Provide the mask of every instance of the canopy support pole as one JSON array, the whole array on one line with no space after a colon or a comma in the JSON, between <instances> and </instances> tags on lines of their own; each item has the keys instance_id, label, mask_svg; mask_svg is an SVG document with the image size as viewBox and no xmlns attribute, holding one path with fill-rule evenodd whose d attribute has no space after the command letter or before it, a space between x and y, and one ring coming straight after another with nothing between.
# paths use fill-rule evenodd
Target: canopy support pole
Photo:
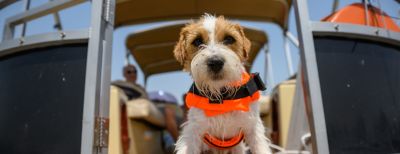
<instances>
[{"instance_id":1,"label":"canopy support pole","mask_svg":"<svg viewBox=\"0 0 400 154\"><path fill-rule=\"evenodd\" d=\"M129 64L129 59L130 53L128 49L126 49L125 54L125 63L124 61L125 66L129 65L130 63Z\"/></svg>"},{"instance_id":2,"label":"canopy support pole","mask_svg":"<svg viewBox=\"0 0 400 154\"><path fill-rule=\"evenodd\" d=\"M274 85L273 70L272 65L271 58L269 50L267 43L265 46L264 44L264 49L265 55L264 53L265 57L264 78L265 81L269 81L269 83L267 83L267 88L269 84L272 87L274 87ZM271 89L272 91L272 88Z\"/></svg>"},{"instance_id":3,"label":"canopy support pole","mask_svg":"<svg viewBox=\"0 0 400 154\"><path fill-rule=\"evenodd\" d=\"M285 55L288 67L289 75L290 76L292 76L294 73L292 62L292 58L289 44L288 39L287 33L285 31L284 36L284 41Z\"/></svg>"},{"instance_id":4,"label":"canopy support pole","mask_svg":"<svg viewBox=\"0 0 400 154\"><path fill-rule=\"evenodd\" d=\"M297 37L294 36L290 31L286 31L286 35L289 40L298 48L299 46L299 42L297 38Z\"/></svg>"}]
</instances>

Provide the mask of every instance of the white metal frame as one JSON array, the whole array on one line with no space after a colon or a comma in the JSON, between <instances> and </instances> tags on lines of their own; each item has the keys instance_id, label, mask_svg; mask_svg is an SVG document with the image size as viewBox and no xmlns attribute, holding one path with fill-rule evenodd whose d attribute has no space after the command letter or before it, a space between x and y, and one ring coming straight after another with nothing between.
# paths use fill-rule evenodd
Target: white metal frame
<instances>
[{"instance_id":1,"label":"white metal frame","mask_svg":"<svg viewBox=\"0 0 400 154\"><path fill-rule=\"evenodd\" d=\"M22 38L10 40L7 40L0 43L0 56L2 56L13 53L19 52L25 50L44 46L48 46L61 44L78 43L82 42L87 42L89 38L89 32L88 28L83 30L67 31L61 33L57 32L53 32L44 34L34 35Z\"/></svg>"},{"instance_id":2,"label":"white metal frame","mask_svg":"<svg viewBox=\"0 0 400 154\"><path fill-rule=\"evenodd\" d=\"M387 43L397 45L399 45L400 39L400 33L391 31L386 29L375 27L366 26L350 24L341 23L319 22L311 22L310 26L314 35L321 36L329 35L330 36L338 36L345 37L356 38L375 41Z\"/></svg>"},{"instance_id":3,"label":"white metal frame","mask_svg":"<svg viewBox=\"0 0 400 154\"><path fill-rule=\"evenodd\" d=\"M7 19L5 23L3 37L3 41L13 39L14 29L18 24L22 24L27 22L28 21L53 13L55 13L61 10L81 3L85 1L86 0L59 0L55 1L51 1L22 13L13 16Z\"/></svg>"},{"instance_id":4,"label":"white metal frame","mask_svg":"<svg viewBox=\"0 0 400 154\"><path fill-rule=\"evenodd\" d=\"M329 146L326 127L322 98L316 56L314 44L314 36L335 36L369 40L377 42L381 42L399 46L400 42L400 33L395 32L380 28L360 25L323 22L314 22L309 19L307 0L295 0L294 3L297 27L298 31L301 60L301 75L301 80L303 88L303 94L305 102L305 107L308 118L310 129L312 136L312 143L313 153L329 154Z\"/></svg>"},{"instance_id":5,"label":"white metal frame","mask_svg":"<svg viewBox=\"0 0 400 154\"><path fill-rule=\"evenodd\" d=\"M92 10L91 25L89 29L70 31L64 31L54 32L13 39L15 25L26 23L31 20L50 14L55 13L63 9L85 2L85 0L53 0L33 9L27 11L16 15L7 19L5 25L3 36L3 40L0 44L0 57L30 49L39 47L75 43L88 43L88 48L86 65L85 88L83 111L81 145L81 153L107 153L107 132L104 132L102 128L106 123L106 119L108 119L108 114L109 107L108 103L109 97L109 89L111 74L111 57L112 39L114 18L115 0L93 0L91 6ZM0 9L18 1L16 0L0 0Z\"/></svg>"},{"instance_id":6,"label":"white metal frame","mask_svg":"<svg viewBox=\"0 0 400 154\"><path fill-rule=\"evenodd\" d=\"M302 76L302 81L306 84L303 84L303 93L305 100L307 113L311 132L312 136L313 152L318 153L329 154L329 149L326 128L324 112L318 72L316 57L314 47L314 43L311 24L310 23L307 2L306 0L296 0L294 1L296 20L297 25L299 40L301 62L301 66Z\"/></svg>"},{"instance_id":7,"label":"white metal frame","mask_svg":"<svg viewBox=\"0 0 400 154\"><path fill-rule=\"evenodd\" d=\"M86 69L85 90L82 137L82 142L81 153L102 153L107 152L107 132L102 132L103 129L94 128L96 124L102 127L109 114L109 92L111 76L111 56L114 16L115 0L105 0L103 1L97 0L92 2L92 9L91 28L88 52L88 56ZM96 129L100 132L93 131Z\"/></svg>"}]
</instances>

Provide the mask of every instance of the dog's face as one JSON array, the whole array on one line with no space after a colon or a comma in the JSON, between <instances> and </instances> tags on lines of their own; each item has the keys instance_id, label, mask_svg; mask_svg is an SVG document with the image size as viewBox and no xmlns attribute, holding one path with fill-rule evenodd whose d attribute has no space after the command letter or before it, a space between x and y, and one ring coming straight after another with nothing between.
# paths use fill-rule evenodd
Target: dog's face
<instances>
[{"instance_id":1,"label":"dog's face","mask_svg":"<svg viewBox=\"0 0 400 154\"><path fill-rule=\"evenodd\" d=\"M232 23L226 20L222 16L216 17L209 15L204 15L199 21L186 25L181 31L179 40L174 50L175 57L183 66L186 71L190 72L199 90L203 90L213 93L220 90L222 88L227 88L232 82L241 81L241 76L245 69L243 65L247 58L250 50L250 41L245 36L243 29L240 25Z\"/></svg>"}]
</instances>

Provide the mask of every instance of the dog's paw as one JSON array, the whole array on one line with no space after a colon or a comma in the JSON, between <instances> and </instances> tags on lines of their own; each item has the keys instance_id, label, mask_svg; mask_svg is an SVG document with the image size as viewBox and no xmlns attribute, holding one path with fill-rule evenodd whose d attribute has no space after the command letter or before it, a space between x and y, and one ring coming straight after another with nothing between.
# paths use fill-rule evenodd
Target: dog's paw
<instances>
[{"instance_id":1,"label":"dog's paw","mask_svg":"<svg viewBox=\"0 0 400 154\"><path fill-rule=\"evenodd\" d=\"M187 154L187 147L185 146L181 147L180 147L176 149L176 154Z\"/></svg>"},{"instance_id":2,"label":"dog's paw","mask_svg":"<svg viewBox=\"0 0 400 154\"><path fill-rule=\"evenodd\" d=\"M270 150L269 146L260 146L256 148L255 147L254 152L252 150L252 154L272 154L271 149Z\"/></svg>"}]
</instances>

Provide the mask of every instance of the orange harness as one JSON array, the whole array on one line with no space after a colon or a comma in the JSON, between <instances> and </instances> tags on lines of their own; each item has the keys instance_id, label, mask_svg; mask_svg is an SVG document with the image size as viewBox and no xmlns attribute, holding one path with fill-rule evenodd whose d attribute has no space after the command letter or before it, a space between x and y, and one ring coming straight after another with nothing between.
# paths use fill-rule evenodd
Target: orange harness
<instances>
[{"instance_id":1,"label":"orange harness","mask_svg":"<svg viewBox=\"0 0 400 154\"><path fill-rule=\"evenodd\" d=\"M211 134L206 133L204 134L203 141L208 145L211 147L214 147L220 150L223 150L228 149L235 146L240 143L243 139L244 138L244 134L241 129L239 133L239 134L230 139L226 140L222 140L210 135Z\"/></svg>"},{"instance_id":2,"label":"orange harness","mask_svg":"<svg viewBox=\"0 0 400 154\"><path fill-rule=\"evenodd\" d=\"M210 117L233 111L249 111L250 104L259 99L260 95L259 90L265 90L265 86L257 73L250 75L246 73L242 73L242 80L236 83L232 83L232 84L240 86L238 91L236 92L235 96L222 96L222 100L218 101L210 101L210 99L203 95L198 91L196 86L193 84L186 96L185 100L187 108L195 107L203 110L206 116Z\"/></svg>"},{"instance_id":3,"label":"orange harness","mask_svg":"<svg viewBox=\"0 0 400 154\"><path fill-rule=\"evenodd\" d=\"M264 90L266 89L264 84L257 73L250 75L246 73L242 73L242 80L236 83L231 83L234 85L240 86L238 92L233 96L222 96L222 100L216 101L211 101L208 97L203 96L198 90L194 83L185 97L187 108L195 107L203 110L206 116L210 117L220 115L228 112L235 111L249 111L250 104L259 99L260 95L259 90ZM221 140L207 133L204 134L203 141L208 145L215 148L223 150L230 148L238 144L244 139L244 134L241 129L238 134L232 138L227 140Z\"/></svg>"}]
</instances>

